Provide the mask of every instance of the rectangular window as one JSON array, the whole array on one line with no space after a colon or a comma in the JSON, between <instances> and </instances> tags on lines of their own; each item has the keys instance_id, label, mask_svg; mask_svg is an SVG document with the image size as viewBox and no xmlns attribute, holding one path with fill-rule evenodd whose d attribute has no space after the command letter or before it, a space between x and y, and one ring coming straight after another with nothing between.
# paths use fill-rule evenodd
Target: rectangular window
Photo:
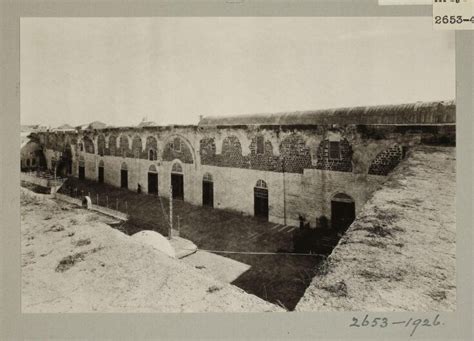
<instances>
[{"instance_id":1,"label":"rectangular window","mask_svg":"<svg viewBox=\"0 0 474 341\"><path fill-rule=\"evenodd\" d=\"M332 159L340 159L340 143L338 142L330 141L329 144L329 158Z\"/></svg>"},{"instance_id":2,"label":"rectangular window","mask_svg":"<svg viewBox=\"0 0 474 341\"><path fill-rule=\"evenodd\" d=\"M264 154L264 137L262 136L257 136L256 143L256 153L259 154Z\"/></svg>"},{"instance_id":3,"label":"rectangular window","mask_svg":"<svg viewBox=\"0 0 474 341\"><path fill-rule=\"evenodd\" d=\"M181 150L181 140L179 138L175 138L173 143L174 147L174 150L178 152L182 151Z\"/></svg>"}]
</instances>

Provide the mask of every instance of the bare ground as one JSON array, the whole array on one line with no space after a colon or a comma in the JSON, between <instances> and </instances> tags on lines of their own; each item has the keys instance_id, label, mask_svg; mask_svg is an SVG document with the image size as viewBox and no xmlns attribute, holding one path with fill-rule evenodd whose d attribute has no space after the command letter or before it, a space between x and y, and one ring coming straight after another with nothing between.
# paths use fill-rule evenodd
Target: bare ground
<instances>
[{"instance_id":1,"label":"bare ground","mask_svg":"<svg viewBox=\"0 0 474 341\"><path fill-rule=\"evenodd\" d=\"M456 177L455 166L455 147L420 147L413 150L388 179L383 188L376 192L325 263L318 267L316 276L296 307L296 311L454 311L456 304L455 241L456 237L455 206Z\"/></svg>"},{"instance_id":2,"label":"bare ground","mask_svg":"<svg viewBox=\"0 0 474 341\"><path fill-rule=\"evenodd\" d=\"M40 312L223 312L229 311L240 312L283 311L280 307L267 302L236 287L213 278L193 266L167 256L149 246L134 242L132 238L106 224L108 219L98 214L53 201L44 196L22 188L21 203L22 263L22 309L23 313Z\"/></svg>"}]
</instances>

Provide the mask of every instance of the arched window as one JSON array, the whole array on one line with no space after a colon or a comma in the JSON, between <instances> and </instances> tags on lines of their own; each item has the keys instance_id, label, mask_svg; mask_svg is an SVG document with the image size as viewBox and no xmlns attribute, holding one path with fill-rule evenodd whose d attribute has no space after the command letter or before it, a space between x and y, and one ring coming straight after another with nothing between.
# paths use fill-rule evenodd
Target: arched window
<instances>
[{"instance_id":1,"label":"arched window","mask_svg":"<svg viewBox=\"0 0 474 341\"><path fill-rule=\"evenodd\" d=\"M94 154L95 153L94 149L94 145L91 139L87 136L85 136L83 140L84 145L83 149L85 149L86 153Z\"/></svg>"},{"instance_id":2,"label":"arched window","mask_svg":"<svg viewBox=\"0 0 474 341\"><path fill-rule=\"evenodd\" d=\"M98 154L101 156L103 156L105 152L105 136L101 134L102 135L99 135L97 140L98 150Z\"/></svg>"},{"instance_id":3,"label":"arched window","mask_svg":"<svg viewBox=\"0 0 474 341\"><path fill-rule=\"evenodd\" d=\"M114 135L110 135L108 142L109 150L109 154L113 156L117 155L116 154L117 148L117 137Z\"/></svg>"},{"instance_id":4,"label":"arched window","mask_svg":"<svg viewBox=\"0 0 474 341\"><path fill-rule=\"evenodd\" d=\"M258 188L266 189L268 188L266 182L263 180L258 180L255 187Z\"/></svg>"},{"instance_id":5,"label":"arched window","mask_svg":"<svg viewBox=\"0 0 474 341\"><path fill-rule=\"evenodd\" d=\"M212 182L213 180L212 175L209 173L205 173L203 176L203 181Z\"/></svg>"},{"instance_id":6,"label":"arched window","mask_svg":"<svg viewBox=\"0 0 474 341\"><path fill-rule=\"evenodd\" d=\"M123 135L121 136L120 137L120 153L122 157L126 157L129 149L129 141L127 136Z\"/></svg>"},{"instance_id":7,"label":"arched window","mask_svg":"<svg viewBox=\"0 0 474 341\"><path fill-rule=\"evenodd\" d=\"M264 139L263 135L258 135L256 138L256 153L257 155L264 154Z\"/></svg>"},{"instance_id":8,"label":"arched window","mask_svg":"<svg viewBox=\"0 0 474 341\"><path fill-rule=\"evenodd\" d=\"M172 167L172 173L181 173L183 172L181 164L177 163L174 163Z\"/></svg>"},{"instance_id":9,"label":"arched window","mask_svg":"<svg viewBox=\"0 0 474 341\"><path fill-rule=\"evenodd\" d=\"M132 141L132 149L134 158L140 158L140 157L142 150L142 141L140 137L139 136L135 136Z\"/></svg>"},{"instance_id":10,"label":"arched window","mask_svg":"<svg viewBox=\"0 0 474 341\"><path fill-rule=\"evenodd\" d=\"M157 153L158 147L156 138L152 136L148 136L146 140L146 147L145 147L148 154L148 159L152 161L158 160L157 159Z\"/></svg>"},{"instance_id":11,"label":"arched window","mask_svg":"<svg viewBox=\"0 0 474 341\"><path fill-rule=\"evenodd\" d=\"M174 151L179 152L181 151L181 139L179 137L175 137L173 140L173 147Z\"/></svg>"},{"instance_id":12,"label":"arched window","mask_svg":"<svg viewBox=\"0 0 474 341\"><path fill-rule=\"evenodd\" d=\"M149 152L149 160L153 161L157 160L157 155L154 149L150 149Z\"/></svg>"}]
</instances>

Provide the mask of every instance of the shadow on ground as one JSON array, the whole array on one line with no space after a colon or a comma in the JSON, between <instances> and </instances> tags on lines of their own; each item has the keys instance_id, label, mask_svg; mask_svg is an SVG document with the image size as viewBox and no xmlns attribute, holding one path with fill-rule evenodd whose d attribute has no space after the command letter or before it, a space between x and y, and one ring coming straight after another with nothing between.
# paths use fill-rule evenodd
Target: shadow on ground
<instances>
[{"instance_id":1,"label":"shadow on ground","mask_svg":"<svg viewBox=\"0 0 474 341\"><path fill-rule=\"evenodd\" d=\"M178 200L173 200L173 214L174 228L179 229L181 237L191 240L202 250L207 250L249 265L252 267L231 283L246 291L270 302L278 304L289 310L293 310L314 276L317 265L325 258L321 255L286 254L294 252L295 238L299 239L300 251L305 253L309 251L328 255L337 241L331 236L330 246L313 244L312 248L307 245L314 240L321 240L321 230L317 235L268 222L234 212L197 206ZM115 227L130 235L143 230L153 230L168 236L169 200L157 196L142 194L92 181L70 178L61 189L61 193L73 196L89 195L93 203L108 207L129 214L130 218L126 223ZM268 252L274 254L250 254L246 252ZM236 251L240 253L223 253L218 251Z\"/></svg>"}]
</instances>

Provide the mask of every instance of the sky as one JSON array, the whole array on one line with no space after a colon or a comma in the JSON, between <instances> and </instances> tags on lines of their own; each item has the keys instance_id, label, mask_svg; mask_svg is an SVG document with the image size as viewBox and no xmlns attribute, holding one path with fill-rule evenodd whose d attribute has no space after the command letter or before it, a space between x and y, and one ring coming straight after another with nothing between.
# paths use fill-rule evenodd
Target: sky
<instances>
[{"instance_id":1,"label":"sky","mask_svg":"<svg viewBox=\"0 0 474 341\"><path fill-rule=\"evenodd\" d=\"M455 99L455 66L454 33L450 31L433 31L431 17L384 18L258 17L223 18L211 17L149 18L22 18L20 47L21 87L21 124L43 124L54 127L67 123L74 126L98 120L114 126L136 125L145 117L160 124L197 124L200 115L222 116L240 114L265 113L320 109L362 105L391 104L425 101Z\"/></svg>"}]
</instances>

